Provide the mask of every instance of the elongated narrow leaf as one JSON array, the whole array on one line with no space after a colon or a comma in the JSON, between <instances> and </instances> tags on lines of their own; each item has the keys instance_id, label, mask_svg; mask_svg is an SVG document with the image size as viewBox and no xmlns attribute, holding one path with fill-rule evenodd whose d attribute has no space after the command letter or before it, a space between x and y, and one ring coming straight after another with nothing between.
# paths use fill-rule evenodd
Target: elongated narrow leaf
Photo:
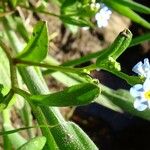
<instances>
[{"instance_id":1,"label":"elongated narrow leaf","mask_svg":"<svg viewBox=\"0 0 150 150\"><path fill-rule=\"evenodd\" d=\"M99 87L97 85L89 83L84 83L82 84L75 85L73 86L65 89L65 90L51 94L45 95L32 95L30 98L34 103L42 105L53 106L72 106L83 105L87 104L91 102L99 95L100 91Z\"/></svg>"},{"instance_id":2,"label":"elongated narrow leaf","mask_svg":"<svg viewBox=\"0 0 150 150\"><path fill-rule=\"evenodd\" d=\"M88 20L83 18L73 17L72 17L65 15L67 16L61 16L60 19L65 23L74 25L82 27L89 26L93 27L95 25L91 24L93 23Z\"/></svg>"},{"instance_id":3,"label":"elongated narrow leaf","mask_svg":"<svg viewBox=\"0 0 150 150\"><path fill-rule=\"evenodd\" d=\"M106 87L103 86L101 95L96 99L96 102L107 107L116 111L123 112L127 112L135 116L137 116L147 120L150 120L150 110L148 109L144 111L139 111L134 108L134 100L133 98L127 90L120 89L120 90L115 91Z\"/></svg>"},{"instance_id":4,"label":"elongated narrow leaf","mask_svg":"<svg viewBox=\"0 0 150 150\"><path fill-rule=\"evenodd\" d=\"M84 132L82 129L75 124L71 122L64 122L60 124L59 124L54 127L50 129L57 144L59 149L64 150L98 150L98 148L96 146Z\"/></svg>"},{"instance_id":5,"label":"elongated narrow leaf","mask_svg":"<svg viewBox=\"0 0 150 150\"><path fill-rule=\"evenodd\" d=\"M24 127L10 130L4 131L0 131L0 137L2 135L6 135L15 133L20 131L29 129L33 128L37 128L48 127L46 126L27 126L29 127Z\"/></svg>"},{"instance_id":6,"label":"elongated narrow leaf","mask_svg":"<svg viewBox=\"0 0 150 150\"><path fill-rule=\"evenodd\" d=\"M38 22L34 28L33 34L32 35L28 43L24 49L24 50L16 57L21 59L24 60L36 62L40 62L41 61L46 57L48 48L48 34L47 29L46 22L41 21L39 22Z\"/></svg>"},{"instance_id":7,"label":"elongated narrow leaf","mask_svg":"<svg viewBox=\"0 0 150 150\"><path fill-rule=\"evenodd\" d=\"M150 29L150 23L141 17L136 13L129 8L116 2L112 0L103 0L104 3L111 8L123 15L129 18L133 21L145 27L146 28Z\"/></svg>"},{"instance_id":8,"label":"elongated narrow leaf","mask_svg":"<svg viewBox=\"0 0 150 150\"><path fill-rule=\"evenodd\" d=\"M150 8L139 3L129 0L112 0L118 3L128 7L136 11L141 13L150 14Z\"/></svg>"},{"instance_id":9,"label":"elongated narrow leaf","mask_svg":"<svg viewBox=\"0 0 150 150\"><path fill-rule=\"evenodd\" d=\"M32 139L31 139L26 143L16 150L42 150L46 142L46 138L43 136L39 137L36 137Z\"/></svg>"},{"instance_id":10,"label":"elongated narrow leaf","mask_svg":"<svg viewBox=\"0 0 150 150\"><path fill-rule=\"evenodd\" d=\"M22 144L26 143L26 139L25 139L18 133L14 133L9 135L8 136L8 137L12 144L14 148L19 148ZM8 130L9 131L14 130L13 126L9 123L8 124L7 122L3 124L4 128L4 131L0 132L0 135L7 135L2 133L5 133L6 131L6 134ZM5 112L7 111L5 110L4 110Z\"/></svg>"},{"instance_id":11,"label":"elongated narrow leaf","mask_svg":"<svg viewBox=\"0 0 150 150\"><path fill-rule=\"evenodd\" d=\"M147 34L141 35L139 36L134 38L131 43L130 46L131 47L139 44L147 41L150 41L150 33L145 33Z\"/></svg>"},{"instance_id":12,"label":"elongated narrow leaf","mask_svg":"<svg viewBox=\"0 0 150 150\"><path fill-rule=\"evenodd\" d=\"M130 30L126 29L121 32L120 33L109 48L102 53L101 53L97 59L96 64L99 67L101 64L103 60L106 64L106 59L107 61L108 57L111 57L115 59L116 60L126 49L129 45L131 41L132 37L132 32L131 34Z\"/></svg>"}]
</instances>

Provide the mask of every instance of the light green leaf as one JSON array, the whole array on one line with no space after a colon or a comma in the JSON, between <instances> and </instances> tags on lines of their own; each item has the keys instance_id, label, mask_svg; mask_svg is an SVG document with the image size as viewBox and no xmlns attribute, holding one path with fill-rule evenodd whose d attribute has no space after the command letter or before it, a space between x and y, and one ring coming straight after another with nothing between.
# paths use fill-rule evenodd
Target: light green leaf
<instances>
[{"instance_id":1,"label":"light green leaf","mask_svg":"<svg viewBox=\"0 0 150 150\"><path fill-rule=\"evenodd\" d=\"M39 22L38 22L34 28L33 33L28 43L24 49L24 50L16 57L21 59L23 60L35 62L40 62L47 56L48 46L48 35L46 23L47 22L41 21Z\"/></svg>"},{"instance_id":2,"label":"light green leaf","mask_svg":"<svg viewBox=\"0 0 150 150\"><path fill-rule=\"evenodd\" d=\"M26 143L16 150L42 150L46 142L46 138L43 136L39 137L36 137L31 139Z\"/></svg>"},{"instance_id":3,"label":"light green leaf","mask_svg":"<svg viewBox=\"0 0 150 150\"><path fill-rule=\"evenodd\" d=\"M85 83L81 84L75 85L65 89L65 90L58 92L46 95L31 95L30 99L35 103L37 104L51 106L73 106L84 105L89 103L93 101L100 93L100 89L97 85L90 83Z\"/></svg>"}]
</instances>

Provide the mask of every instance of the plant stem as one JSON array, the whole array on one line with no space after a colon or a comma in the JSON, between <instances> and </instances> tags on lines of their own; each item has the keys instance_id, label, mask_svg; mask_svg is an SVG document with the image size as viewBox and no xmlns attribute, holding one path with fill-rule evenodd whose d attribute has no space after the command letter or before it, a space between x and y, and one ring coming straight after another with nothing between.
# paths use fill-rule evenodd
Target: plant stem
<instances>
[{"instance_id":1,"label":"plant stem","mask_svg":"<svg viewBox=\"0 0 150 150\"><path fill-rule=\"evenodd\" d=\"M120 71L117 71L113 69L107 68L102 67L102 68L99 69L105 70L111 73L124 80L130 85L132 85L132 86L139 83L142 83L142 79L138 77L134 76L136 77L132 76L130 76Z\"/></svg>"},{"instance_id":2,"label":"plant stem","mask_svg":"<svg viewBox=\"0 0 150 150\"><path fill-rule=\"evenodd\" d=\"M0 45L3 49L9 61L10 69L11 82L11 86L12 88L17 87L18 87L17 74L16 70L16 66L13 64L13 60L11 54L12 50L7 46L6 45L5 43L1 41L1 38L0 40Z\"/></svg>"},{"instance_id":3,"label":"plant stem","mask_svg":"<svg viewBox=\"0 0 150 150\"><path fill-rule=\"evenodd\" d=\"M48 126L48 125L47 121L50 123L54 125L64 121L63 118L56 108L52 108L44 107L40 107L33 105L30 101L30 105L32 109L33 113L36 118L39 125L41 125ZM19 70L24 81L32 94L36 94L35 93L39 94L44 92L44 89L45 87L38 76L38 75L35 70L36 69L29 67L31 68L18 67ZM14 51L15 49L17 53L18 52L22 46L15 33L11 30L8 22L5 17L3 24L5 30L9 40L10 44L13 45ZM42 134L47 138L46 149L52 150L56 150L57 148L57 146L53 137L48 127L44 128L41 128ZM48 121L47 116L45 114L45 110L47 110L47 114L51 120L50 120ZM36 78L36 82L35 80ZM47 90L48 92L48 89Z\"/></svg>"},{"instance_id":4,"label":"plant stem","mask_svg":"<svg viewBox=\"0 0 150 150\"><path fill-rule=\"evenodd\" d=\"M41 10L39 10L37 9L32 7L31 9L31 7L27 7L25 6L19 5L19 7L29 10L33 12L36 12L45 14L50 15L56 17L60 17L60 16L54 13L49 12Z\"/></svg>"},{"instance_id":5,"label":"plant stem","mask_svg":"<svg viewBox=\"0 0 150 150\"><path fill-rule=\"evenodd\" d=\"M16 65L23 64L29 66L37 66L51 69L52 70L64 72L74 73L78 74L82 74L83 73L83 69L77 68L70 68L72 67L68 68L70 67L56 66L47 64L34 62L22 60L20 59L14 59L13 61Z\"/></svg>"}]
</instances>

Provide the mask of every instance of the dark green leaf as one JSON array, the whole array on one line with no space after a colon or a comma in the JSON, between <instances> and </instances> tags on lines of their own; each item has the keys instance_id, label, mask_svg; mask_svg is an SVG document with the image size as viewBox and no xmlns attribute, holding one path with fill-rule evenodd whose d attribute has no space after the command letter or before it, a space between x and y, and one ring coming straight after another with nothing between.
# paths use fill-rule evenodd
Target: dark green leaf
<instances>
[{"instance_id":1,"label":"dark green leaf","mask_svg":"<svg viewBox=\"0 0 150 150\"><path fill-rule=\"evenodd\" d=\"M40 62L41 61L46 57L48 48L48 35L46 23L47 22L41 21L39 22L38 22L34 28L33 34L32 35L27 45L24 49L24 50L16 57L21 59L23 60L36 62Z\"/></svg>"},{"instance_id":2,"label":"dark green leaf","mask_svg":"<svg viewBox=\"0 0 150 150\"><path fill-rule=\"evenodd\" d=\"M150 14L150 8L143 5L139 3L129 0L113 0L116 2L123 5L128 7L136 11L141 13Z\"/></svg>"},{"instance_id":3,"label":"dark green leaf","mask_svg":"<svg viewBox=\"0 0 150 150\"><path fill-rule=\"evenodd\" d=\"M78 10L78 6L80 3L80 2L73 0L68 0L70 1L66 0L65 0L61 6L61 14L65 15L76 14L77 14Z\"/></svg>"},{"instance_id":4,"label":"dark green leaf","mask_svg":"<svg viewBox=\"0 0 150 150\"><path fill-rule=\"evenodd\" d=\"M15 7L17 4L18 0L8 0L9 4L13 7Z\"/></svg>"},{"instance_id":5,"label":"dark green leaf","mask_svg":"<svg viewBox=\"0 0 150 150\"><path fill-rule=\"evenodd\" d=\"M65 89L65 90L58 92L46 95L32 95L30 98L34 103L42 105L53 106L74 106L83 105L87 104L91 102L99 95L100 91L99 87L97 85L89 83L84 83L82 84L75 85L73 86Z\"/></svg>"},{"instance_id":6,"label":"dark green leaf","mask_svg":"<svg viewBox=\"0 0 150 150\"><path fill-rule=\"evenodd\" d=\"M129 18L133 21L145 27L146 28L150 29L150 23L141 17L136 13L129 8L116 2L112 0L111 1L109 0L103 0L104 3L111 8L123 15Z\"/></svg>"},{"instance_id":7,"label":"dark green leaf","mask_svg":"<svg viewBox=\"0 0 150 150\"><path fill-rule=\"evenodd\" d=\"M0 131L0 135L5 135L12 134L16 132L18 132L24 130L31 129L32 128L36 128L36 126L33 126L29 127L25 127L17 129L10 130L6 131Z\"/></svg>"},{"instance_id":8,"label":"dark green leaf","mask_svg":"<svg viewBox=\"0 0 150 150\"><path fill-rule=\"evenodd\" d=\"M36 137L31 139L26 143L24 144L19 148L16 150L42 150L46 142L46 138L43 136L39 137Z\"/></svg>"},{"instance_id":9,"label":"dark green leaf","mask_svg":"<svg viewBox=\"0 0 150 150\"><path fill-rule=\"evenodd\" d=\"M82 27L89 26L93 27L94 25L89 21L85 19L77 17L73 17L69 16L65 15L67 16L61 16L60 19L65 23L75 25Z\"/></svg>"},{"instance_id":10,"label":"dark green leaf","mask_svg":"<svg viewBox=\"0 0 150 150\"><path fill-rule=\"evenodd\" d=\"M132 37L132 32L131 34L130 30L126 29L121 32L120 33L109 48L108 49L108 50L102 52L104 53L101 53L97 59L96 64L99 68L100 65L104 65L102 63L103 60L106 65L106 63L108 58L111 57L115 60L124 52L129 45L131 41Z\"/></svg>"},{"instance_id":11,"label":"dark green leaf","mask_svg":"<svg viewBox=\"0 0 150 150\"><path fill-rule=\"evenodd\" d=\"M4 97L2 92L3 86L4 85L0 84L0 103L2 101L3 97Z\"/></svg>"},{"instance_id":12,"label":"dark green leaf","mask_svg":"<svg viewBox=\"0 0 150 150\"><path fill-rule=\"evenodd\" d=\"M131 42L130 45L130 47L140 44L146 41L150 41L150 33L145 33L147 34L144 34L134 38Z\"/></svg>"}]
</instances>

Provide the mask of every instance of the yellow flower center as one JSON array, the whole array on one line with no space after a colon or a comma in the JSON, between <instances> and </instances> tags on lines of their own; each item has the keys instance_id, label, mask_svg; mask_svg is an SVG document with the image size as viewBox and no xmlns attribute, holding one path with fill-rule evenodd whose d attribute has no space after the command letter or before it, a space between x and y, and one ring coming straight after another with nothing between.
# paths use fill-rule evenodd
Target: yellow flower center
<instances>
[{"instance_id":1,"label":"yellow flower center","mask_svg":"<svg viewBox=\"0 0 150 150\"><path fill-rule=\"evenodd\" d=\"M144 95L147 100L150 100L150 90L146 92L145 91Z\"/></svg>"}]
</instances>

